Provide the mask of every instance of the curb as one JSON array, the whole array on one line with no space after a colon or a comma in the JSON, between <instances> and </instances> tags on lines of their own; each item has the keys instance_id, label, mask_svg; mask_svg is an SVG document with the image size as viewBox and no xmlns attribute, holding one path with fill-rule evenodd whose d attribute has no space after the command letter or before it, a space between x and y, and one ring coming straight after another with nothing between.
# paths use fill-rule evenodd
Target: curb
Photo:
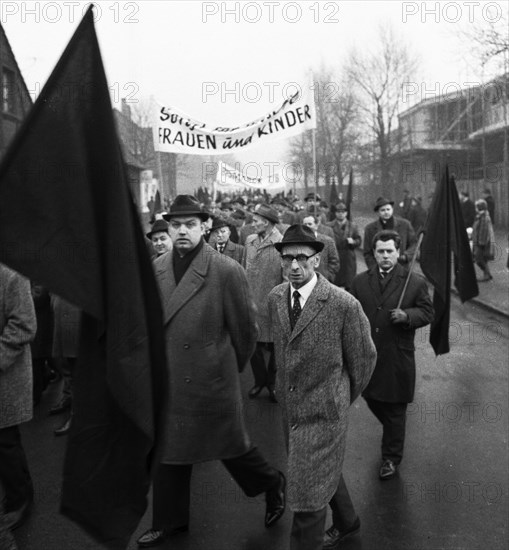
<instances>
[{"instance_id":1,"label":"curb","mask_svg":"<svg viewBox=\"0 0 509 550\"><path fill-rule=\"evenodd\" d=\"M509 319L509 313L506 311L498 308L476 297L464 303L468 303L470 302L474 303L480 307L490 312ZM459 293L453 286L451 289L451 294L458 298L459 301L462 302L459 299Z\"/></svg>"}]
</instances>

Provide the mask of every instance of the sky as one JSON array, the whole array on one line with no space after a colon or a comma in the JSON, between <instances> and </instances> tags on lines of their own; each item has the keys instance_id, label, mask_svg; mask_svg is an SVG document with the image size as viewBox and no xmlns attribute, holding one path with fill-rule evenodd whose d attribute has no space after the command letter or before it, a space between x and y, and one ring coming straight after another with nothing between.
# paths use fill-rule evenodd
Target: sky
<instances>
[{"instance_id":1,"label":"sky","mask_svg":"<svg viewBox=\"0 0 509 550\"><path fill-rule=\"evenodd\" d=\"M470 46L458 37L460 30L498 16L506 2L465 2L335 1L300 1L220 2L144 0L140 1L102 1L97 3L96 28L108 79L113 106L119 108L121 96L133 105L152 97L161 103L176 107L196 119L215 125L233 126L260 117L282 103L288 93L294 90L292 83L305 84L310 71L325 66L341 72L341 65L352 48L362 51L374 49L379 25L390 24L403 44L420 57L420 68L408 94L408 103L481 80L482 74L470 55ZM1 0L0 18L28 87L35 99L77 26L88 3L76 1L21 2ZM267 150L244 152L249 158L283 159L287 143L281 142Z\"/></svg>"}]
</instances>

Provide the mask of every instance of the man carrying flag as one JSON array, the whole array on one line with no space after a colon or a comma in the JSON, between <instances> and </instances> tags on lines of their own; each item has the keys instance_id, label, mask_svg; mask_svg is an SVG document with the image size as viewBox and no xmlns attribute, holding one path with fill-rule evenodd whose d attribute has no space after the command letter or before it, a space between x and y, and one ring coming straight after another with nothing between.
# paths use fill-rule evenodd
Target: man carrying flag
<instances>
[{"instance_id":1,"label":"man carrying flag","mask_svg":"<svg viewBox=\"0 0 509 550\"><path fill-rule=\"evenodd\" d=\"M425 280L417 274L409 273L398 261L401 245L401 236L395 230L382 230L375 235L372 241L373 255L377 265L353 278L350 291L360 302L371 326L371 334L377 350L377 360L374 372L363 394L369 408L381 423L383 427L381 451L382 463L379 472L380 479L386 480L395 476L397 468L403 457L407 404L413 401L416 374L414 337L416 329L429 324L433 318L433 309Z\"/></svg>"},{"instance_id":2,"label":"man carrying flag","mask_svg":"<svg viewBox=\"0 0 509 550\"><path fill-rule=\"evenodd\" d=\"M100 542L113 549L125 548L145 511L158 432L159 415L164 412L165 362L162 314L156 283L131 195L115 127L108 89L90 7L84 17L6 155L0 170L0 261L27 277L35 280L83 311L80 352L74 379L73 423L70 432L64 471L62 512L82 526Z\"/></svg>"}]
</instances>

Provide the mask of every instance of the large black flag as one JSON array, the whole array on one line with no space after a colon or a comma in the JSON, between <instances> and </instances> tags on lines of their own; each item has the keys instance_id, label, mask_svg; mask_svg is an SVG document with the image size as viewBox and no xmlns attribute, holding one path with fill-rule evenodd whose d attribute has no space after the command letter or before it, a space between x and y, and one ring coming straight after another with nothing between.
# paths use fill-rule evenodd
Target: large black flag
<instances>
[{"instance_id":1,"label":"large black flag","mask_svg":"<svg viewBox=\"0 0 509 550\"><path fill-rule=\"evenodd\" d=\"M61 511L110 548L125 548L145 510L157 435L158 416L162 410L165 365L162 315L157 288L135 207L130 192L115 127L108 89L90 7L72 38L0 166L0 260L83 310L80 354L74 376L74 413L65 462Z\"/></svg>"},{"instance_id":2,"label":"large black flag","mask_svg":"<svg viewBox=\"0 0 509 550\"><path fill-rule=\"evenodd\" d=\"M449 177L447 165L437 186L429 209L424 236L422 242L420 260L421 268L423 272L434 287L433 303L435 312L435 317L431 327L430 342L436 355L444 354L449 352L449 331L451 280L451 255L454 259L455 285L463 302L478 295L478 288L470 248L454 179Z\"/></svg>"}]
</instances>

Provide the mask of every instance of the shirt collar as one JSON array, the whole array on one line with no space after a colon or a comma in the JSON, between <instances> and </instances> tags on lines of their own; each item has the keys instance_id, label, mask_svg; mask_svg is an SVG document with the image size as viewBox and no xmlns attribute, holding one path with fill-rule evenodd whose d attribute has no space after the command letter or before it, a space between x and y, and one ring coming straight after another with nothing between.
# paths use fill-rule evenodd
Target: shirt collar
<instances>
[{"instance_id":1,"label":"shirt collar","mask_svg":"<svg viewBox=\"0 0 509 550\"><path fill-rule=\"evenodd\" d=\"M316 273L314 273L313 277L304 285L299 289L295 289L290 282L290 295L293 299L293 292L296 290L298 291L302 300L306 302L318 281Z\"/></svg>"}]
</instances>

